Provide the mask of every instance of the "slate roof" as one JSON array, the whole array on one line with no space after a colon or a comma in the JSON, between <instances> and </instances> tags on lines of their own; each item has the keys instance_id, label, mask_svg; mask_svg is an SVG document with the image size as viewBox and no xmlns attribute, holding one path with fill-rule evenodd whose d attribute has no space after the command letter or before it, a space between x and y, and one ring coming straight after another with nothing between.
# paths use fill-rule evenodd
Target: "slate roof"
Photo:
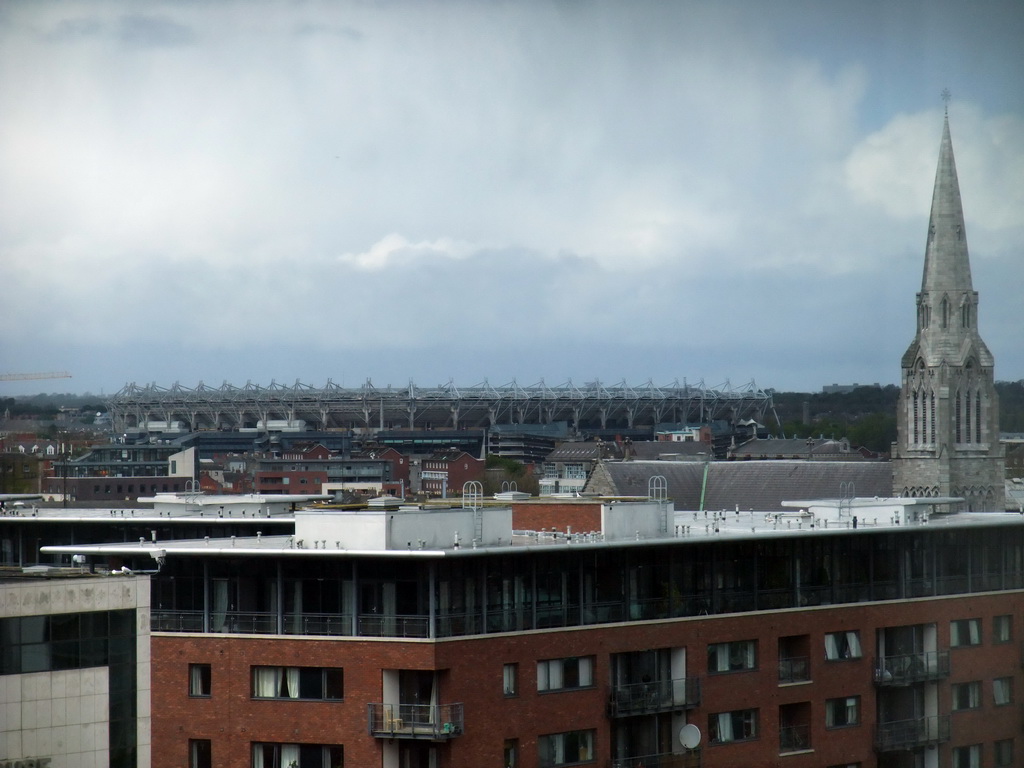
<instances>
[{"instance_id":1,"label":"slate roof","mask_svg":"<svg viewBox=\"0 0 1024 768\"><path fill-rule=\"evenodd\" d=\"M857 462L790 460L770 460L766 461L714 462L707 464L707 483L703 508L710 510L734 510L737 506L744 511L786 511L781 502L841 497L841 484L853 483L853 494L860 497L889 497L892 493L892 466L887 462ZM665 477L669 496L677 510L699 510L705 464L700 462L631 461L627 462L603 462L595 470L585 490L623 496L647 496L650 477L658 475Z\"/></svg>"}]
</instances>

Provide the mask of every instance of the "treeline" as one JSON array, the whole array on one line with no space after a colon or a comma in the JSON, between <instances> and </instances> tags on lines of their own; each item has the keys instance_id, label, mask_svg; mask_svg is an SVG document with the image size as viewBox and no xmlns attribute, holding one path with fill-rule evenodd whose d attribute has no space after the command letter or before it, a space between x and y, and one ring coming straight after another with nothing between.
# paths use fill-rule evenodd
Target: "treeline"
<instances>
[{"instance_id":1,"label":"treeline","mask_svg":"<svg viewBox=\"0 0 1024 768\"><path fill-rule=\"evenodd\" d=\"M13 418L24 417L51 418L60 412L61 408L66 409L70 408L93 413L107 411L105 403L94 395L90 394L81 395L77 394L42 393L38 395L0 398L0 414L6 412Z\"/></svg>"},{"instance_id":2,"label":"treeline","mask_svg":"<svg viewBox=\"0 0 1024 768\"><path fill-rule=\"evenodd\" d=\"M897 385L859 387L847 393L774 393L773 402L781 427L772 419L767 426L778 436L805 438L821 436L839 438L847 437L854 447L862 446L877 452L888 452L896 437L896 409L900 391ZM1000 431L1005 432L1024 432L1024 381L1011 382L996 382L1000 411Z\"/></svg>"}]
</instances>

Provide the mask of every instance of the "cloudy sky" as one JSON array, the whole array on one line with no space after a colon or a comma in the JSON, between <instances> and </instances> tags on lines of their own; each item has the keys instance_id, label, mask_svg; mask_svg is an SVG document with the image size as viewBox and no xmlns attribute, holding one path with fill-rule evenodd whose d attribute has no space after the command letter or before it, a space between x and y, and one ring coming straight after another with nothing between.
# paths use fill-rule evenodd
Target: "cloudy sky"
<instances>
[{"instance_id":1,"label":"cloudy sky","mask_svg":"<svg viewBox=\"0 0 1024 768\"><path fill-rule=\"evenodd\" d=\"M812 391L832 382L897 383L900 357L912 337L946 87L983 335L995 355L999 380L1024 379L1021 301L1024 245L1024 3L860 0L760 2L407 1L355 2L37 2L0 4L0 373L69 370L71 381L0 382L0 396L53 390L112 394L128 383L346 385L530 384L683 382Z\"/></svg>"}]
</instances>

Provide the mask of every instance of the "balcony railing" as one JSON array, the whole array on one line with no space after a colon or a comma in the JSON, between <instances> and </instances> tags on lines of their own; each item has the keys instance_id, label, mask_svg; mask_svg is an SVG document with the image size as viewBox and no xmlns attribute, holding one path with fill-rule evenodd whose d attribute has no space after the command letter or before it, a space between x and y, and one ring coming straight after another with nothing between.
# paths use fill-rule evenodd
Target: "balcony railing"
<instances>
[{"instance_id":1,"label":"balcony railing","mask_svg":"<svg viewBox=\"0 0 1024 768\"><path fill-rule=\"evenodd\" d=\"M358 619L358 632L359 636L381 637L429 638L429 617L420 615L397 615L359 614Z\"/></svg>"},{"instance_id":2,"label":"balcony railing","mask_svg":"<svg viewBox=\"0 0 1024 768\"><path fill-rule=\"evenodd\" d=\"M203 632L203 611L181 611L153 609L151 613L151 631L180 632Z\"/></svg>"},{"instance_id":3,"label":"balcony railing","mask_svg":"<svg viewBox=\"0 0 1024 768\"><path fill-rule=\"evenodd\" d=\"M913 719L880 723L876 727L875 747L879 752L897 751L922 747L948 741L950 737L950 715L938 715Z\"/></svg>"},{"instance_id":4,"label":"balcony railing","mask_svg":"<svg viewBox=\"0 0 1024 768\"><path fill-rule=\"evenodd\" d=\"M689 677L643 683L617 685L613 687L609 704L610 717L624 717L692 708L701 705L701 687L699 678Z\"/></svg>"},{"instance_id":5,"label":"balcony railing","mask_svg":"<svg viewBox=\"0 0 1024 768\"><path fill-rule=\"evenodd\" d=\"M368 708L368 728L371 735L378 738L396 738L441 741L449 740L463 734L463 704L430 705L369 703Z\"/></svg>"},{"instance_id":6,"label":"balcony railing","mask_svg":"<svg viewBox=\"0 0 1024 768\"><path fill-rule=\"evenodd\" d=\"M351 614L323 613L285 613L283 619L283 629L285 634L304 635L345 636L353 634L352 618Z\"/></svg>"},{"instance_id":7,"label":"balcony railing","mask_svg":"<svg viewBox=\"0 0 1024 768\"><path fill-rule=\"evenodd\" d=\"M810 730L810 725L806 724L786 726L780 728L780 753L784 753L807 750L811 749Z\"/></svg>"},{"instance_id":8,"label":"balcony railing","mask_svg":"<svg viewBox=\"0 0 1024 768\"><path fill-rule=\"evenodd\" d=\"M922 682L935 681L948 677L950 672L949 650L884 657L876 660L875 671L875 684L881 687L894 686L904 686Z\"/></svg>"},{"instance_id":9,"label":"balcony railing","mask_svg":"<svg viewBox=\"0 0 1024 768\"><path fill-rule=\"evenodd\" d=\"M808 657L789 657L779 659L779 683L785 683L804 682L810 680L810 666Z\"/></svg>"},{"instance_id":10,"label":"balcony railing","mask_svg":"<svg viewBox=\"0 0 1024 768\"><path fill-rule=\"evenodd\" d=\"M663 753L631 757L614 758L611 763L611 768L636 768L640 765L644 768L701 768L702 764L701 749L695 749L680 753Z\"/></svg>"}]
</instances>

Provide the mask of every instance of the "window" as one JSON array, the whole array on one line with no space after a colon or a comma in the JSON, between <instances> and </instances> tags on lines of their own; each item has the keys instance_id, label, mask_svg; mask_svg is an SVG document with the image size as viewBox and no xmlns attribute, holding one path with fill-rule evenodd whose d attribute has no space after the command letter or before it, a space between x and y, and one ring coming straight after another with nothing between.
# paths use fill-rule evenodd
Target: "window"
<instances>
[{"instance_id":1,"label":"window","mask_svg":"<svg viewBox=\"0 0 1024 768\"><path fill-rule=\"evenodd\" d=\"M981 768L981 744L955 748L953 751L953 759L952 764L953 768Z\"/></svg>"},{"instance_id":2,"label":"window","mask_svg":"<svg viewBox=\"0 0 1024 768\"><path fill-rule=\"evenodd\" d=\"M209 697L211 694L211 664L189 664L189 696L194 697Z\"/></svg>"},{"instance_id":3,"label":"window","mask_svg":"<svg viewBox=\"0 0 1024 768\"><path fill-rule=\"evenodd\" d=\"M211 741L207 739L193 739L189 741L189 768L212 768L212 758Z\"/></svg>"},{"instance_id":4,"label":"window","mask_svg":"<svg viewBox=\"0 0 1024 768\"><path fill-rule=\"evenodd\" d=\"M825 651L826 659L834 661L839 660L857 659L862 657L862 649L858 630L829 633L825 635Z\"/></svg>"},{"instance_id":5,"label":"window","mask_svg":"<svg viewBox=\"0 0 1024 768\"><path fill-rule=\"evenodd\" d=\"M993 682L993 694L994 704L998 706L1005 705L1012 703L1013 697L1013 677L996 678Z\"/></svg>"},{"instance_id":6,"label":"window","mask_svg":"<svg viewBox=\"0 0 1024 768\"><path fill-rule=\"evenodd\" d=\"M826 700L826 728L836 728L859 725L860 721L860 696L854 696Z\"/></svg>"},{"instance_id":7,"label":"window","mask_svg":"<svg viewBox=\"0 0 1024 768\"><path fill-rule=\"evenodd\" d=\"M537 687L539 692L589 687L593 685L593 657L572 657L568 658L548 660L537 662Z\"/></svg>"},{"instance_id":8,"label":"window","mask_svg":"<svg viewBox=\"0 0 1024 768\"><path fill-rule=\"evenodd\" d=\"M711 744L718 744L753 739L757 737L758 709L749 709L713 714L709 716L709 729Z\"/></svg>"},{"instance_id":9,"label":"window","mask_svg":"<svg viewBox=\"0 0 1024 768\"><path fill-rule=\"evenodd\" d=\"M1000 615L993 618L993 643L1005 643L1012 641L1012 615Z\"/></svg>"},{"instance_id":10,"label":"window","mask_svg":"<svg viewBox=\"0 0 1024 768\"><path fill-rule=\"evenodd\" d=\"M507 739L504 743L504 768L516 768L518 762L519 744L518 739Z\"/></svg>"},{"instance_id":11,"label":"window","mask_svg":"<svg viewBox=\"0 0 1024 768\"><path fill-rule=\"evenodd\" d=\"M998 740L994 744L994 764L995 768L1009 768L1013 765L1014 749L1014 743L1013 739Z\"/></svg>"},{"instance_id":12,"label":"window","mask_svg":"<svg viewBox=\"0 0 1024 768\"><path fill-rule=\"evenodd\" d=\"M252 742L252 768L290 768L295 765L304 768L344 768L343 746L339 745L295 744Z\"/></svg>"},{"instance_id":13,"label":"window","mask_svg":"<svg viewBox=\"0 0 1024 768\"><path fill-rule=\"evenodd\" d=\"M518 664L514 663L504 664L503 673L503 692L506 697L513 697L518 695Z\"/></svg>"},{"instance_id":14,"label":"window","mask_svg":"<svg viewBox=\"0 0 1024 768\"><path fill-rule=\"evenodd\" d=\"M585 730L538 736L538 745L539 765L543 768L589 762L594 761L594 730Z\"/></svg>"},{"instance_id":15,"label":"window","mask_svg":"<svg viewBox=\"0 0 1024 768\"><path fill-rule=\"evenodd\" d=\"M253 666L252 671L252 697L257 698L280 698L322 700L340 700L344 698L343 670L339 668L297 667L273 667Z\"/></svg>"},{"instance_id":16,"label":"window","mask_svg":"<svg viewBox=\"0 0 1024 768\"><path fill-rule=\"evenodd\" d=\"M981 699L981 685L979 681L956 684L952 685L952 711L958 711L974 709L980 707Z\"/></svg>"},{"instance_id":17,"label":"window","mask_svg":"<svg viewBox=\"0 0 1024 768\"><path fill-rule=\"evenodd\" d=\"M952 647L974 646L981 644L981 634L980 619L964 619L951 622L950 641Z\"/></svg>"},{"instance_id":18,"label":"window","mask_svg":"<svg viewBox=\"0 0 1024 768\"><path fill-rule=\"evenodd\" d=\"M748 640L714 644L708 646L708 669L710 673L743 670L750 670L756 668L756 641Z\"/></svg>"}]
</instances>

